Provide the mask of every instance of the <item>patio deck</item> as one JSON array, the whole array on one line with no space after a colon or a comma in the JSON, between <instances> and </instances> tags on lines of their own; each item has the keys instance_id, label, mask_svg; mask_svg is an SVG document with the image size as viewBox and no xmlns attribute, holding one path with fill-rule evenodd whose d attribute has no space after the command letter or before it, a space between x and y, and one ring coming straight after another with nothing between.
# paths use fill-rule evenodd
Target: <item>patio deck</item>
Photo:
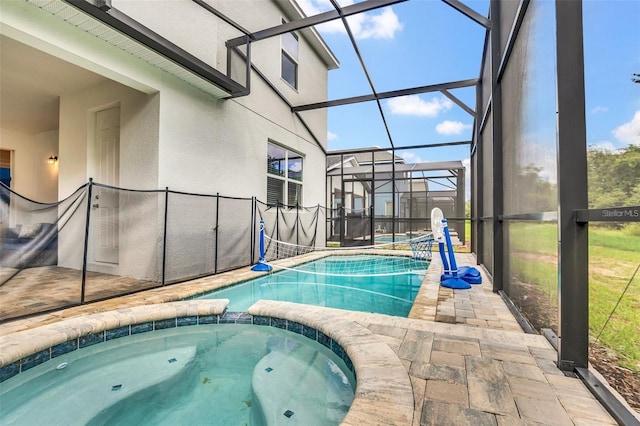
<instances>
[{"instance_id":1,"label":"patio deck","mask_svg":"<svg viewBox=\"0 0 640 426\"><path fill-rule=\"evenodd\" d=\"M411 385L412 401L403 400L397 408L371 395L355 404L345 422L351 424L373 424L358 421L367 410L379 413L379 420L374 424L425 425L526 425L533 424L566 425L617 424L578 378L565 376L555 365L556 352L543 336L524 333L500 297L492 292L490 280L485 276L484 283L469 290L448 290L438 286L442 265L435 256L409 317L405 318L269 301L260 301L250 309L250 313L312 322L327 318L339 318L343 328L345 324L368 328L379 344L376 350L362 349L360 362L366 363L369 356L376 360L376 368L384 369L375 353L381 348L391 349L393 353L389 366L390 375L368 384L383 394L391 392L389 383L394 380ZM237 281L250 279L257 274L246 268L240 270L109 300L6 323L0 327L0 348L24 333L11 334L65 319L136 306L174 301ZM459 263L465 265L475 264L473 255L457 254ZM398 415L406 408L413 416ZM403 365L405 369L390 368L399 363Z\"/></svg>"}]
</instances>

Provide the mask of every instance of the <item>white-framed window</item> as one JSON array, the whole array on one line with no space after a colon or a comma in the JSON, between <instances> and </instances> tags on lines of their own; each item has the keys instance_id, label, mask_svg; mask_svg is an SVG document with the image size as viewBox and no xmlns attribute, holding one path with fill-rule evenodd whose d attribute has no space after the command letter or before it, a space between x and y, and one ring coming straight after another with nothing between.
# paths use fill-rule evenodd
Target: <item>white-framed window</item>
<instances>
[{"instance_id":1,"label":"white-framed window","mask_svg":"<svg viewBox=\"0 0 640 426\"><path fill-rule=\"evenodd\" d=\"M279 203L291 206L302 205L303 156L300 154L273 143L268 142L267 165L267 204L274 204Z\"/></svg>"},{"instance_id":2,"label":"white-framed window","mask_svg":"<svg viewBox=\"0 0 640 426\"><path fill-rule=\"evenodd\" d=\"M385 216L393 216L393 202L391 201L386 201L385 204Z\"/></svg>"},{"instance_id":3,"label":"white-framed window","mask_svg":"<svg viewBox=\"0 0 640 426\"><path fill-rule=\"evenodd\" d=\"M281 35L281 77L294 88L298 89L298 55L299 45L298 36L291 32Z\"/></svg>"}]
</instances>

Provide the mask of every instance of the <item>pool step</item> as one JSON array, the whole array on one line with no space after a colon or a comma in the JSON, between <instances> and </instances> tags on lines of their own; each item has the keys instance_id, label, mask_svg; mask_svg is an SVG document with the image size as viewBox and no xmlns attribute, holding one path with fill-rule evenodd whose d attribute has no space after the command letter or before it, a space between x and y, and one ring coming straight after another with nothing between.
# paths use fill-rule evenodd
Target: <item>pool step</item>
<instances>
[{"instance_id":1,"label":"pool step","mask_svg":"<svg viewBox=\"0 0 640 426\"><path fill-rule=\"evenodd\" d=\"M317 425L338 424L346 414L353 398L353 391L339 367L306 345L294 345L289 341L272 347L272 351L260 360L253 371L252 381L255 409L267 426L288 425L303 425L308 426Z\"/></svg>"},{"instance_id":2,"label":"pool step","mask_svg":"<svg viewBox=\"0 0 640 426\"><path fill-rule=\"evenodd\" d=\"M166 350L134 357L106 365L98 366L88 374L75 375L73 361L65 367L45 374L52 374L51 380L54 384L33 397L31 403L22 405L12 412L3 414L1 424L35 425L39 424L58 425L87 424L100 412L146 388L159 384L178 375L194 360L196 353L196 346ZM82 401L82 405L78 406L78 401ZM51 370L55 369L54 363Z\"/></svg>"}]
</instances>

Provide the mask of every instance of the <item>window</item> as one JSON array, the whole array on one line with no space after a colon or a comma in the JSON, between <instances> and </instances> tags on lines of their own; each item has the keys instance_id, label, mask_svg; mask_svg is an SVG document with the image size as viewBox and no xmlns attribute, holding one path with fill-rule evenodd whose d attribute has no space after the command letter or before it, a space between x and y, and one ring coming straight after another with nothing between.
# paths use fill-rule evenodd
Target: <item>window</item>
<instances>
[{"instance_id":1,"label":"window","mask_svg":"<svg viewBox=\"0 0 640 426\"><path fill-rule=\"evenodd\" d=\"M353 205L353 209L359 212L364 210L364 201L363 197L355 195L354 194Z\"/></svg>"},{"instance_id":2,"label":"window","mask_svg":"<svg viewBox=\"0 0 640 426\"><path fill-rule=\"evenodd\" d=\"M393 202L391 201L386 201L385 204L385 216L393 216Z\"/></svg>"},{"instance_id":3,"label":"window","mask_svg":"<svg viewBox=\"0 0 640 426\"><path fill-rule=\"evenodd\" d=\"M268 143L267 170L267 204L273 204L280 203L292 206L298 204L302 204L302 189L303 159L300 154L290 151L276 144Z\"/></svg>"},{"instance_id":4,"label":"window","mask_svg":"<svg viewBox=\"0 0 640 426\"><path fill-rule=\"evenodd\" d=\"M298 46L299 48L298 37L293 33L286 33L281 36L281 43L282 47L281 56L281 75L283 79L289 83L292 87L297 89L298 85L298 81L297 77L298 71Z\"/></svg>"}]
</instances>

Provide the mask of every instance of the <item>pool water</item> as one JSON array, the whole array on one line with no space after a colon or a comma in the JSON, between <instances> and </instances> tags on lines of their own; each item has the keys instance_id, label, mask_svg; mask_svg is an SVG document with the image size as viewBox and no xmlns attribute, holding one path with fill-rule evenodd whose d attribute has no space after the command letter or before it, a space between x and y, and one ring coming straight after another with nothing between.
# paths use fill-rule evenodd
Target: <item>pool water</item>
<instances>
[{"instance_id":1,"label":"pool water","mask_svg":"<svg viewBox=\"0 0 640 426\"><path fill-rule=\"evenodd\" d=\"M394 242L394 239L392 235L379 235L375 236L375 242L378 243L390 243ZM395 242L404 242L417 237L417 235L409 236L399 234L395 234Z\"/></svg>"},{"instance_id":2,"label":"pool water","mask_svg":"<svg viewBox=\"0 0 640 426\"><path fill-rule=\"evenodd\" d=\"M199 325L157 331L124 337L78 350L43 363L0 384L0 424L5 425L105 425L109 424L134 425L204 425L339 424L351 405L355 381L342 360L324 346L301 335L277 328L246 325Z\"/></svg>"},{"instance_id":3,"label":"pool water","mask_svg":"<svg viewBox=\"0 0 640 426\"><path fill-rule=\"evenodd\" d=\"M393 256L359 256L363 262L352 262L345 259L352 256L331 256L296 267L301 270L287 270L271 274L233 286L212 292L199 297L208 299L225 298L231 300L228 309L232 311L245 311L259 299L285 301L359 311L380 313L396 316L407 317L420 287L428 262Z\"/></svg>"}]
</instances>

